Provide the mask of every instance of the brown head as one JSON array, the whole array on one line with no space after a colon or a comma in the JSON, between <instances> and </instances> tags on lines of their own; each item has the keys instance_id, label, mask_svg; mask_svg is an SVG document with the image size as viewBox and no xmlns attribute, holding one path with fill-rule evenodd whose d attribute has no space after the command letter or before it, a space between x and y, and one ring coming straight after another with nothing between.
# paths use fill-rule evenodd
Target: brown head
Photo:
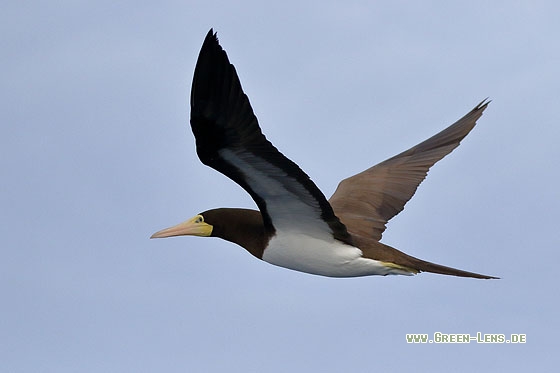
<instances>
[{"instance_id":1,"label":"brown head","mask_svg":"<svg viewBox=\"0 0 560 373\"><path fill-rule=\"evenodd\" d=\"M186 235L206 237L217 237L237 244L243 247L252 254L260 259L271 235L266 233L263 223L262 217L259 211L247 209L229 208L219 208L203 212L186 221L171 227L159 231L153 234L150 238L161 238Z\"/></svg>"}]
</instances>

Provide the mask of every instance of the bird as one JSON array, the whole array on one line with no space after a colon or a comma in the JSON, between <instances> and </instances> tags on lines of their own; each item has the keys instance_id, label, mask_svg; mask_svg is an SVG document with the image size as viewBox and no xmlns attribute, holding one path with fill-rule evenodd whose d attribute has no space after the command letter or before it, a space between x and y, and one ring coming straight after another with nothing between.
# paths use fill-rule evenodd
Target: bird
<instances>
[{"instance_id":1,"label":"bird","mask_svg":"<svg viewBox=\"0 0 560 373\"><path fill-rule=\"evenodd\" d=\"M455 149L475 125L490 101L486 98L457 122L421 143L362 172L342 180L329 201L307 174L295 163L282 154L263 134L248 98L243 90L236 70L219 41L212 27L204 39L195 67L190 96L190 125L196 141L196 152L201 162L228 177L240 186L252 197L259 209L229 208L218 208L205 211L184 222L154 233L150 238L160 238L184 235L219 238L241 246L255 257L274 265L310 274L331 277L354 277L374 275L413 275L423 272L482 279L499 278L445 266L416 258L380 242L388 221L404 209L404 205L415 193L431 166Z\"/></svg>"}]
</instances>

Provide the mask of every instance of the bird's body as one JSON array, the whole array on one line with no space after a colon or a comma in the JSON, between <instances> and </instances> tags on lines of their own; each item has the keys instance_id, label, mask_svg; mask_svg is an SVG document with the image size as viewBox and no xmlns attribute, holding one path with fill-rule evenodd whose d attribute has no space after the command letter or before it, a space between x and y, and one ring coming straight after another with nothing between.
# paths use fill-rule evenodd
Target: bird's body
<instances>
[{"instance_id":1,"label":"bird's body","mask_svg":"<svg viewBox=\"0 0 560 373\"><path fill-rule=\"evenodd\" d=\"M454 124L427 140L404 152L341 182L329 201L306 174L293 162L280 153L263 135L247 98L242 89L235 69L220 46L215 35L211 29L203 44L195 70L191 95L191 126L196 139L197 152L202 162L232 179L248 192L255 201L259 210L224 208L208 210L181 224L155 233L153 238L183 235L214 236L240 245L257 258L282 267L313 274L334 277L347 277L396 274L411 275L422 271L466 277L489 278L493 277L460 270L417 259L380 242L387 221L400 212L412 196L432 165L451 152L475 125L488 103L483 102Z\"/></svg>"},{"instance_id":2,"label":"bird's body","mask_svg":"<svg viewBox=\"0 0 560 373\"><path fill-rule=\"evenodd\" d=\"M272 264L302 272L331 277L353 277L373 275L380 275L396 274L413 275L416 271L402 267L390 266L378 260L364 257L361 249L334 239L327 241L301 233L297 234L278 234L270 240L262 259Z\"/></svg>"}]
</instances>

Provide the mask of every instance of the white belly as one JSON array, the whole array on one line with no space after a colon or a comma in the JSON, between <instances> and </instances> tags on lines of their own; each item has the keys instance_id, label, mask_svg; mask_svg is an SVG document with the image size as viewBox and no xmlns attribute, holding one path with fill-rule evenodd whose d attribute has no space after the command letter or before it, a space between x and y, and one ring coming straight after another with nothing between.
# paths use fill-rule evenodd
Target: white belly
<instances>
[{"instance_id":1,"label":"white belly","mask_svg":"<svg viewBox=\"0 0 560 373\"><path fill-rule=\"evenodd\" d=\"M307 273L332 277L349 277L396 274L411 275L411 273L388 266L379 261L362 257L362 251L355 247L340 242L333 239L329 242L303 234L276 234L269 242L262 259L272 264L283 267Z\"/></svg>"}]
</instances>

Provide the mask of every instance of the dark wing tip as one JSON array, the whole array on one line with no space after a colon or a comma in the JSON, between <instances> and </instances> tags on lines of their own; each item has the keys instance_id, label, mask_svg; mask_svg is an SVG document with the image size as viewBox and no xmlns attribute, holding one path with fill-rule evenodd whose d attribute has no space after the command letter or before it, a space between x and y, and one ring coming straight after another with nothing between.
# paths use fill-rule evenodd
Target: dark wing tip
<instances>
[{"instance_id":1,"label":"dark wing tip","mask_svg":"<svg viewBox=\"0 0 560 373\"><path fill-rule=\"evenodd\" d=\"M479 103L472 111L479 112L481 112L482 113L492 101L492 100L489 99L489 97L487 97Z\"/></svg>"},{"instance_id":2,"label":"dark wing tip","mask_svg":"<svg viewBox=\"0 0 560 373\"><path fill-rule=\"evenodd\" d=\"M486 108L488 104L492 102L493 101L488 98L490 97L487 97L479 103L476 107L478 109L484 110Z\"/></svg>"},{"instance_id":3,"label":"dark wing tip","mask_svg":"<svg viewBox=\"0 0 560 373\"><path fill-rule=\"evenodd\" d=\"M262 135L248 99L242 89L236 70L230 62L226 52L219 44L217 36L213 29L210 29L202 45L195 68L190 97L191 111L191 126L197 142L197 151L200 158L203 163L215 158L215 153L220 149L234 143L246 142Z\"/></svg>"},{"instance_id":4,"label":"dark wing tip","mask_svg":"<svg viewBox=\"0 0 560 373\"><path fill-rule=\"evenodd\" d=\"M204 44L213 42L214 43L219 44L219 40L217 36L217 32L214 32L213 28L210 28L205 38Z\"/></svg>"},{"instance_id":5,"label":"dark wing tip","mask_svg":"<svg viewBox=\"0 0 560 373\"><path fill-rule=\"evenodd\" d=\"M451 146L449 151L442 153L440 157L433 162L432 165L436 163L460 144L460 143L470 132L476 125L478 120L491 101L487 98L485 98L468 113L451 125L433 136L410 149L404 152L399 154L393 158L399 157L433 149Z\"/></svg>"}]
</instances>

